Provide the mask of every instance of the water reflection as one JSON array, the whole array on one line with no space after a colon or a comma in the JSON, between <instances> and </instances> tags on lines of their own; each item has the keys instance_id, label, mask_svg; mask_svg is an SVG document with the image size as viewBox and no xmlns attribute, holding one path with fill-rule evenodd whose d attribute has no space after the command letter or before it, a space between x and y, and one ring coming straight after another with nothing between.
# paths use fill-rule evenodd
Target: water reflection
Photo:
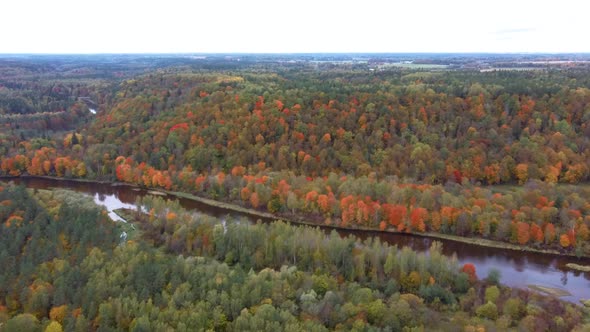
<instances>
[{"instance_id":1,"label":"water reflection","mask_svg":"<svg viewBox=\"0 0 590 332\"><path fill-rule=\"evenodd\" d=\"M96 193L93 198L95 203L106 208L111 219L118 221L125 222L125 220L120 217L113 211L120 208L135 209L137 207L133 204L124 203L123 201L119 199L118 195L106 195L103 193Z\"/></svg>"},{"instance_id":2,"label":"water reflection","mask_svg":"<svg viewBox=\"0 0 590 332\"><path fill-rule=\"evenodd\" d=\"M561 298L574 302L590 298L590 273L569 270L565 267L566 263L571 262L586 265L590 264L590 260L584 260L509 250L504 250L442 240L443 244L443 254L449 256L456 255L460 264L471 263L475 265L478 277L483 278L487 277L490 271L494 269L501 273L501 282L509 286L525 288L532 284L563 289L573 295ZM136 198L146 195L147 191L125 186L114 186L106 184L93 184L43 179L21 179L15 182L24 184L28 187L42 189L53 187L66 188L93 196L96 203L107 208L110 217L116 220L121 220L112 210L120 208L135 208ZM375 232L357 232L349 230L342 230L338 232L343 236L354 235L362 239L373 236L377 236L384 242L401 246L408 246L417 251L427 252L434 240L425 237ZM224 220L228 217L244 219L254 223L258 218L247 216L187 199L165 196L170 199L178 199L183 207L205 215L210 215ZM328 233L332 230L324 228Z\"/></svg>"}]
</instances>

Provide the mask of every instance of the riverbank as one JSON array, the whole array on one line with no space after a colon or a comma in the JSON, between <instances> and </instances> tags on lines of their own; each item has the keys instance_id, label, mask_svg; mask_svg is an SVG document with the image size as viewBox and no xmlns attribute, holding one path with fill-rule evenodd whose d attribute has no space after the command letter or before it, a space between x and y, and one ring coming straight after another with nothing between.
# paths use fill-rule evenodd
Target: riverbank
<instances>
[{"instance_id":1,"label":"riverbank","mask_svg":"<svg viewBox=\"0 0 590 332\"><path fill-rule=\"evenodd\" d=\"M391 228L383 230L367 227L344 227L337 225L328 225L299 218L296 219L247 208L234 204L212 200L187 193L161 190L169 195L197 201L201 203L261 218L282 220L290 223L314 226L324 228L338 229L352 231L375 232L398 234L403 234L420 237L435 239L439 239L491 248L552 255L565 257L586 258L590 258L590 256L577 256L573 253L566 253L551 249L540 249L522 246L514 244L486 239L476 238L468 238L455 235L427 232L422 233L412 232L400 232Z\"/></svg>"},{"instance_id":2,"label":"riverbank","mask_svg":"<svg viewBox=\"0 0 590 332\"><path fill-rule=\"evenodd\" d=\"M544 294L551 295L555 297L560 297L571 296L571 293L562 289L551 287L536 285L528 285L528 288Z\"/></svg>"},{"instance_id":3,"label":"riverbank","mask_svg":"<svg viewBox=\"0 0 590 332\"><path fill-rule=\"evenodd\" d=\"M508 250L489 248L483 246L442 239L429 238L419 234L415 235L396 232L383 232L371 229L363 230L334 227L322 227L323 219L316 216L311 216L307 222L315 220L316 223L307 223L313 227L321 228L327 235L335 231L342 237L352 236L363 242L368 239L374 239L399 248L407 247L416 252L427 252L434 241L441 241L443 254L448 257L456 257L457 265L473 264L476 269L478 277L483 278L494 270L500 272L502 284L512 287L528 289L528 285L539 285L547 287L554 287L558 286L572 294L561 299L578 304L580 300L590 299L590 290L587 286L588 282L588 274L574 271L566 267L566 263L576 263L582 265L588 265L590 261L586 259L577 259L559 255L540 254L519 250ZM121 208L127 208L133 211L139 199L148 195L149 189L118 183L114 185L83 182L37 178L33 179L15 179L15 183L26 187L31 190L56 189L60 188L74 191L94 198L95 203L108 209L110 215L117 220L122 220L111 211ZM197 215L210 216L219 220L234 219L255 223L260 219L265 223L276 219L257 217L211 206L192 199L168 195L164 197L160 195L160 199L178 200L177 205ZM137 232L127 232L127 240L133 240L133 236L140 232L140 227L135 227ZM116 225L128 225L121 222ZM300 216L290 215L295 218Z\"/></svg>"},{"instance_id":4,"label":"riverbank","mask_svg":"<svg viewBox=\"0 0 590 332\"><path fill-rule=\"evenodd\" d=\"M590 272L590 265L581 265L573 263L569 263L565 266L571 269L583 272Z\"/></svg>"},{"instance_id":5,"label":"riverbank","mask_svg":"<svg viewBox=\"0 0 590 332\"><path fill-rule=\"evenodd\" d=\"M93 184L110 185L127 185L131 187L138 187L124 183L108 181L94 180L87 179L81 178L66 178L54 176L37 176L29 175L11 176L7 176L3 175L5 176L0 176L0 181L9 181L19 179L43 179L59 181L69 181L76 182Z\"/></svg>"},{"instance_id":6,"label":"riverbank","mask_svg":"<svg viewBox=\"0 0 590 332\"><path fill-rule=\"evenodd\" d=\"M90 184L95 184L115 186L123 186L136 189L146 189L148 193L155 192L160 196L164 194L174 197L190 200L213 207L234 212L255 218L259 218L267 221L274 220L282 220L294 224L298 224L330 229L370 233L384 233L404 235L417 237L443 240L489 248L535 253L547 255L588 259L590 256L577 256L573 253L563 252L553 249L542 249L534 248L493 240L478 238L468 238L455 235L427 232L422 233L414 232L400 232L395 229L390 228L383 230L367 227L358 226L350 227L343 227L339 225L328 225L318 221L314 221L300 217L296 217L283 215L277 215L267 212L244 207L236 204L224 202L198 196L183 192L147 188L127 183L107 181L97 181L85 179L68 179L51 176L26 176L15 177L3 176L0 180L27 179L47 179L57 181L69 181Z\"/></svg>"}]
</instances>

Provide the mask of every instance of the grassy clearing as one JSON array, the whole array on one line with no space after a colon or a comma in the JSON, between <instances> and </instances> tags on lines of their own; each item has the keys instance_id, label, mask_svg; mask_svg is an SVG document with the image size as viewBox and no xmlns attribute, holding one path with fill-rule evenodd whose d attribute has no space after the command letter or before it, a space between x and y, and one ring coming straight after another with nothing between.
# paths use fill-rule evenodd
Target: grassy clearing
<instances>
[{"instance_id":1,"label":"grassy clearing","mask_svg":"<svg viewBox=\"0 0 590 332\"><path fill-rule=\"evenodd\" d=\"M134 217L134 211L129 209L122 208L118 209L112 211L126 221L117 223L119 229L123 232L123 231L127 233L127 241L132 240L136 240L141 237L141 232L139 228L135 225L136 221Z\"/></svg>"}]
</instances>

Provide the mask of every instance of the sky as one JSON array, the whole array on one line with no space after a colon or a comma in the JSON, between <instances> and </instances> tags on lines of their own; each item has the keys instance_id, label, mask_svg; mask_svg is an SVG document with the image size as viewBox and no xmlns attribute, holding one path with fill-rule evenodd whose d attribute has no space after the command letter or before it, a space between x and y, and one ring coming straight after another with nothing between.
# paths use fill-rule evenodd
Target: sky
<instances>
[{"instance_id":1,"label":"sky","mask_svg":"<svg viewBox=\"0 0 590 332\"><path fill-rule=\"evenodd\" d=\"M1 0L0 5L0 53L257 53L414 52L571 53L590 52L590 21L587 17L590 7L590 2L583 0L538 1L524 0L408 0L404 1L370 0L276 0L272 1L258 0L161 0Z\"/></svg>"}]
</instances>

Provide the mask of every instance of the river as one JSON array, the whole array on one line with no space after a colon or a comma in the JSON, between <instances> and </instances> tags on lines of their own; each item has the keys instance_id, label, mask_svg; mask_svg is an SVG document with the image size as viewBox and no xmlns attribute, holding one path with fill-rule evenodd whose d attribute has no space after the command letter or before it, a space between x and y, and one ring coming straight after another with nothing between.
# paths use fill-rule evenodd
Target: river
<instances>
[{"instance_id":1,"label":"river","mask_svg":"<svg viewBox=\"0 0 590 332\"><path fill-rule=\"evenodd\" d=\"M443 243L443 253L449 256L456 254L460 264L471 263L476 267L478 277L485 278L491 269L497 269L501 274L501 283L512 287L525 288L529 285L538 285L566 290L573 295L561 297L561 299L577 303L582 299L590 299L590 273L570 270L564 265L571 262L589 266L590 260L535 253L485 247L445 240L435 240ZM13 181L34 189L65 188L91 196L97 204L105 206L114 220L121 220L112 210L120 208L135 208L136 198L149 194L148 191L125 185L102 184L35 178L21 178ZM343 235L353 234L361 238L369 236L378 236L382 241L402 247L407 246L417 251L427 251L434 239L411 235L347 230L337 230ZM245 217L254 222L254 218L220 208L207 205L193 200L166 195L165 198L178 199L182 206L197 213L209 215L224 219L228 217Z\"/></svg>"}]
</instances>

